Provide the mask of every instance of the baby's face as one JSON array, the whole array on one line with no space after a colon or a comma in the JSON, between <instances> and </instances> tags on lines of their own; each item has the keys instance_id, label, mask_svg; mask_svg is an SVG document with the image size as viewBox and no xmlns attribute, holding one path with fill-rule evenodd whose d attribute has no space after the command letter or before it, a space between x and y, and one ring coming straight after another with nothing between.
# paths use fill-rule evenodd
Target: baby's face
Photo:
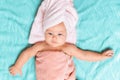
<instances>
[{"instance_id":1,"label":"baby's face","mask_svg":"<svg viewBox=\"0 0 120 80\"><path fill-rule=\"evenodd\" d=\"M52 47L57 47L61 46L66 42L66 38L67 34L66 29L64 25L64 23L61 23L59 24L47 29L45 33L45 39L46 43Z\"/></svg>"}]
</instances>

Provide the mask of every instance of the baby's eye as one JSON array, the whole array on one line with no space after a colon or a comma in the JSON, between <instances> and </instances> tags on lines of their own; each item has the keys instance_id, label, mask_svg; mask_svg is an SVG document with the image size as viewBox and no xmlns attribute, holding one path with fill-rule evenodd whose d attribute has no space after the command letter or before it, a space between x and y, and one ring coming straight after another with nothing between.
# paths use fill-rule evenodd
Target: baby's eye
<instances>
[{"instance_id":1,"label":"baby's eye","mask_svg":"<svg viewBox=\"0 0 120 80\"><path fill-rule=\"evenodd\" d=\"M60 36L64 34L59 33L58 35Z\"/></svg>"},{"instance_id":2,"label":"baby's eye","mask_svg":"<svg viewBox=\"0 0 120 80\"><path fill-rule=\"evenodd\" d=\"M49 32L48 34L50 35L54 35L53 34Z\"/></svg>"}]
</instances>

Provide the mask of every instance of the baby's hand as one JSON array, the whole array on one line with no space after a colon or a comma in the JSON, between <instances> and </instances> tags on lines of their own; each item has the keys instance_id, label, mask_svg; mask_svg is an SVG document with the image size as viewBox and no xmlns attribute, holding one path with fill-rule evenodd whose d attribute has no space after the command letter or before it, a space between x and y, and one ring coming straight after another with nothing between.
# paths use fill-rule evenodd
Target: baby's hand
<instances>
[{"instance_id":1,"label":"baby's hand","mask_svg":"<svg viewBox=\"0 0 120 80\"><path fill-rule=\"evenodd\" d=\"M103 52L102 51L102 55L106 56L107 57L112 57L114 52L111 50L107 50Z\"/></svg>"},{"instance_id":2,"label":"baby's hand","mask_svg":"<svg viewBox=\"0 0 120 80\"><path fill-rule=\"evenodd\" d=\"M14 65L15 66L10 67L9 71L14 77L17 73L18 74L22 75L22 71L19 69Z\"/></svg>"}]
</instances>

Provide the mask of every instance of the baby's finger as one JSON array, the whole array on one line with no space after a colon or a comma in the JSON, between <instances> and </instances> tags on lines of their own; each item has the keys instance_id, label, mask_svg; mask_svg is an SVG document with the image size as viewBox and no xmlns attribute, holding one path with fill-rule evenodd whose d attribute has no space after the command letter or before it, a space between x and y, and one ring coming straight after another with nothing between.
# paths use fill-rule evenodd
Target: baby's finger
<instances>
[{"instance_id":1,"label":"baby's finger","mask_svg":"<svg viewBox=\"0 0 120 80\"><path fill-rule=\"evenodd\" d=\"M14 67L10 67L9 70L10 70Z\"/></svg>"},{"instance_id":2,"label":"baby's finger","mask_svg":"<svg viewBox=\"0 0 120 80\"><path fill-rule=\"evenodd\" d=\"M108 55L107 53L107 56L112 57L113 55L113 53L109 53Z\"/></svg>"},{"instance_id":3,"label":"baby's finger","mask_svg":"<svg viewBox=\"0 0 120 80\"><path fill-rule=\"evenodd\" d=\"M14 70L14 67L10 67L9 70L10 71Z\"/></svg>"},{"instance_id":4,"label":"baby's finger","mask_svg":"<svg viewBox=\"0 0 120 80\"><path fill-rule=\"evenodd\" d=\"M108 50L108 51L105 52L107 53L113 53L113 51L112 50Z\"/></svg>"},{"instance_id":5,"label":"baby's finger","mask_svg":"<svg viewBox=\"0 0 120 80\"><path fill-rule=\"evenodd\" d=\"M16 71L12 68L9 69L10 74L15 75Z\"/></svg>"},{"instance_id":6,"label":"baby's finger","mask_svg":"<svg viewBox=\"0 0 120 80\"><path fill-rule=\"evenodd\" d=\"M10 70L10 73L13 74L15 72L12 70Z\"/></svg>"},{"instance_id":7,"label":"baby's finger","mask_svg":"<svg viewBox=\"0 0 120 80\"><path fill-rule=\"evenodd\" d=\"M14 72L12 71L9 73L12 75L14 75Z\"/></svg>"},{"instance_id":8,"label":"baby's finger","mask_svg":"<svg viewBox=\"0 0 120 80\"><path fill-rule=\"evenodd\" d=\"M110 53L109 56L113 56L113 53Z\"/></svg>"},{"instance_id":9,"label":"baby's finger","mask_svg":"<svg viewBox=\"0 0 120 80\"><path fill-rule=\"evenodd\" d=\"M13 70L11 67L9 70L10 73L14 71Z\"/></svg>"},{"instance_id":10,"label":"baby's finger","mask_svg":"<svg viewBox=\"0 0 120 80\"><path fill-rule=\"evenodd\" d=\"M12 74L14 77L16 75L14 71Z\"/></svg>"}]
</instances>

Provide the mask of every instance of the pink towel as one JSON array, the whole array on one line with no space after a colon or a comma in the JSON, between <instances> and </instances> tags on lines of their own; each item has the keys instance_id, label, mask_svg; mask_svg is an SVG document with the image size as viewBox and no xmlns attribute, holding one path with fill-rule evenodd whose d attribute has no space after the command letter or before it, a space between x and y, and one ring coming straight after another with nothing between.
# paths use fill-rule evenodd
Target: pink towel
<instances>
[{"instance_id":1,"label":"pink towel","mask_svg":"<svg viewBox=\"0 0 120 80\"><path fill-rule=\"evenodd\" d=\"M74 65L72 59L73 58L67 55L62 52L58 51L43 51L45 52L41 52L36 55L36 70L37 80L75 80L75 70Z\"/></svg>"},{"instance_id":2,"label":"pink towel","mask_svg":"<svg viewBox=\"0 0 120 80\"><path fill-rule=\"evenodd\" d=\"M29 43L34 43L39 41L43 41L44 39L44 33L46 30L47 29L62 22L64 22L65 26L67 30L67 38L66 42L72 43L76 43L76 25L78 18L77 13L73 5L73 4L72 0L43 0L42 4L41 5L38 10L37 14L33 23L29 39Z\"/></svg>"}]
</instances>

